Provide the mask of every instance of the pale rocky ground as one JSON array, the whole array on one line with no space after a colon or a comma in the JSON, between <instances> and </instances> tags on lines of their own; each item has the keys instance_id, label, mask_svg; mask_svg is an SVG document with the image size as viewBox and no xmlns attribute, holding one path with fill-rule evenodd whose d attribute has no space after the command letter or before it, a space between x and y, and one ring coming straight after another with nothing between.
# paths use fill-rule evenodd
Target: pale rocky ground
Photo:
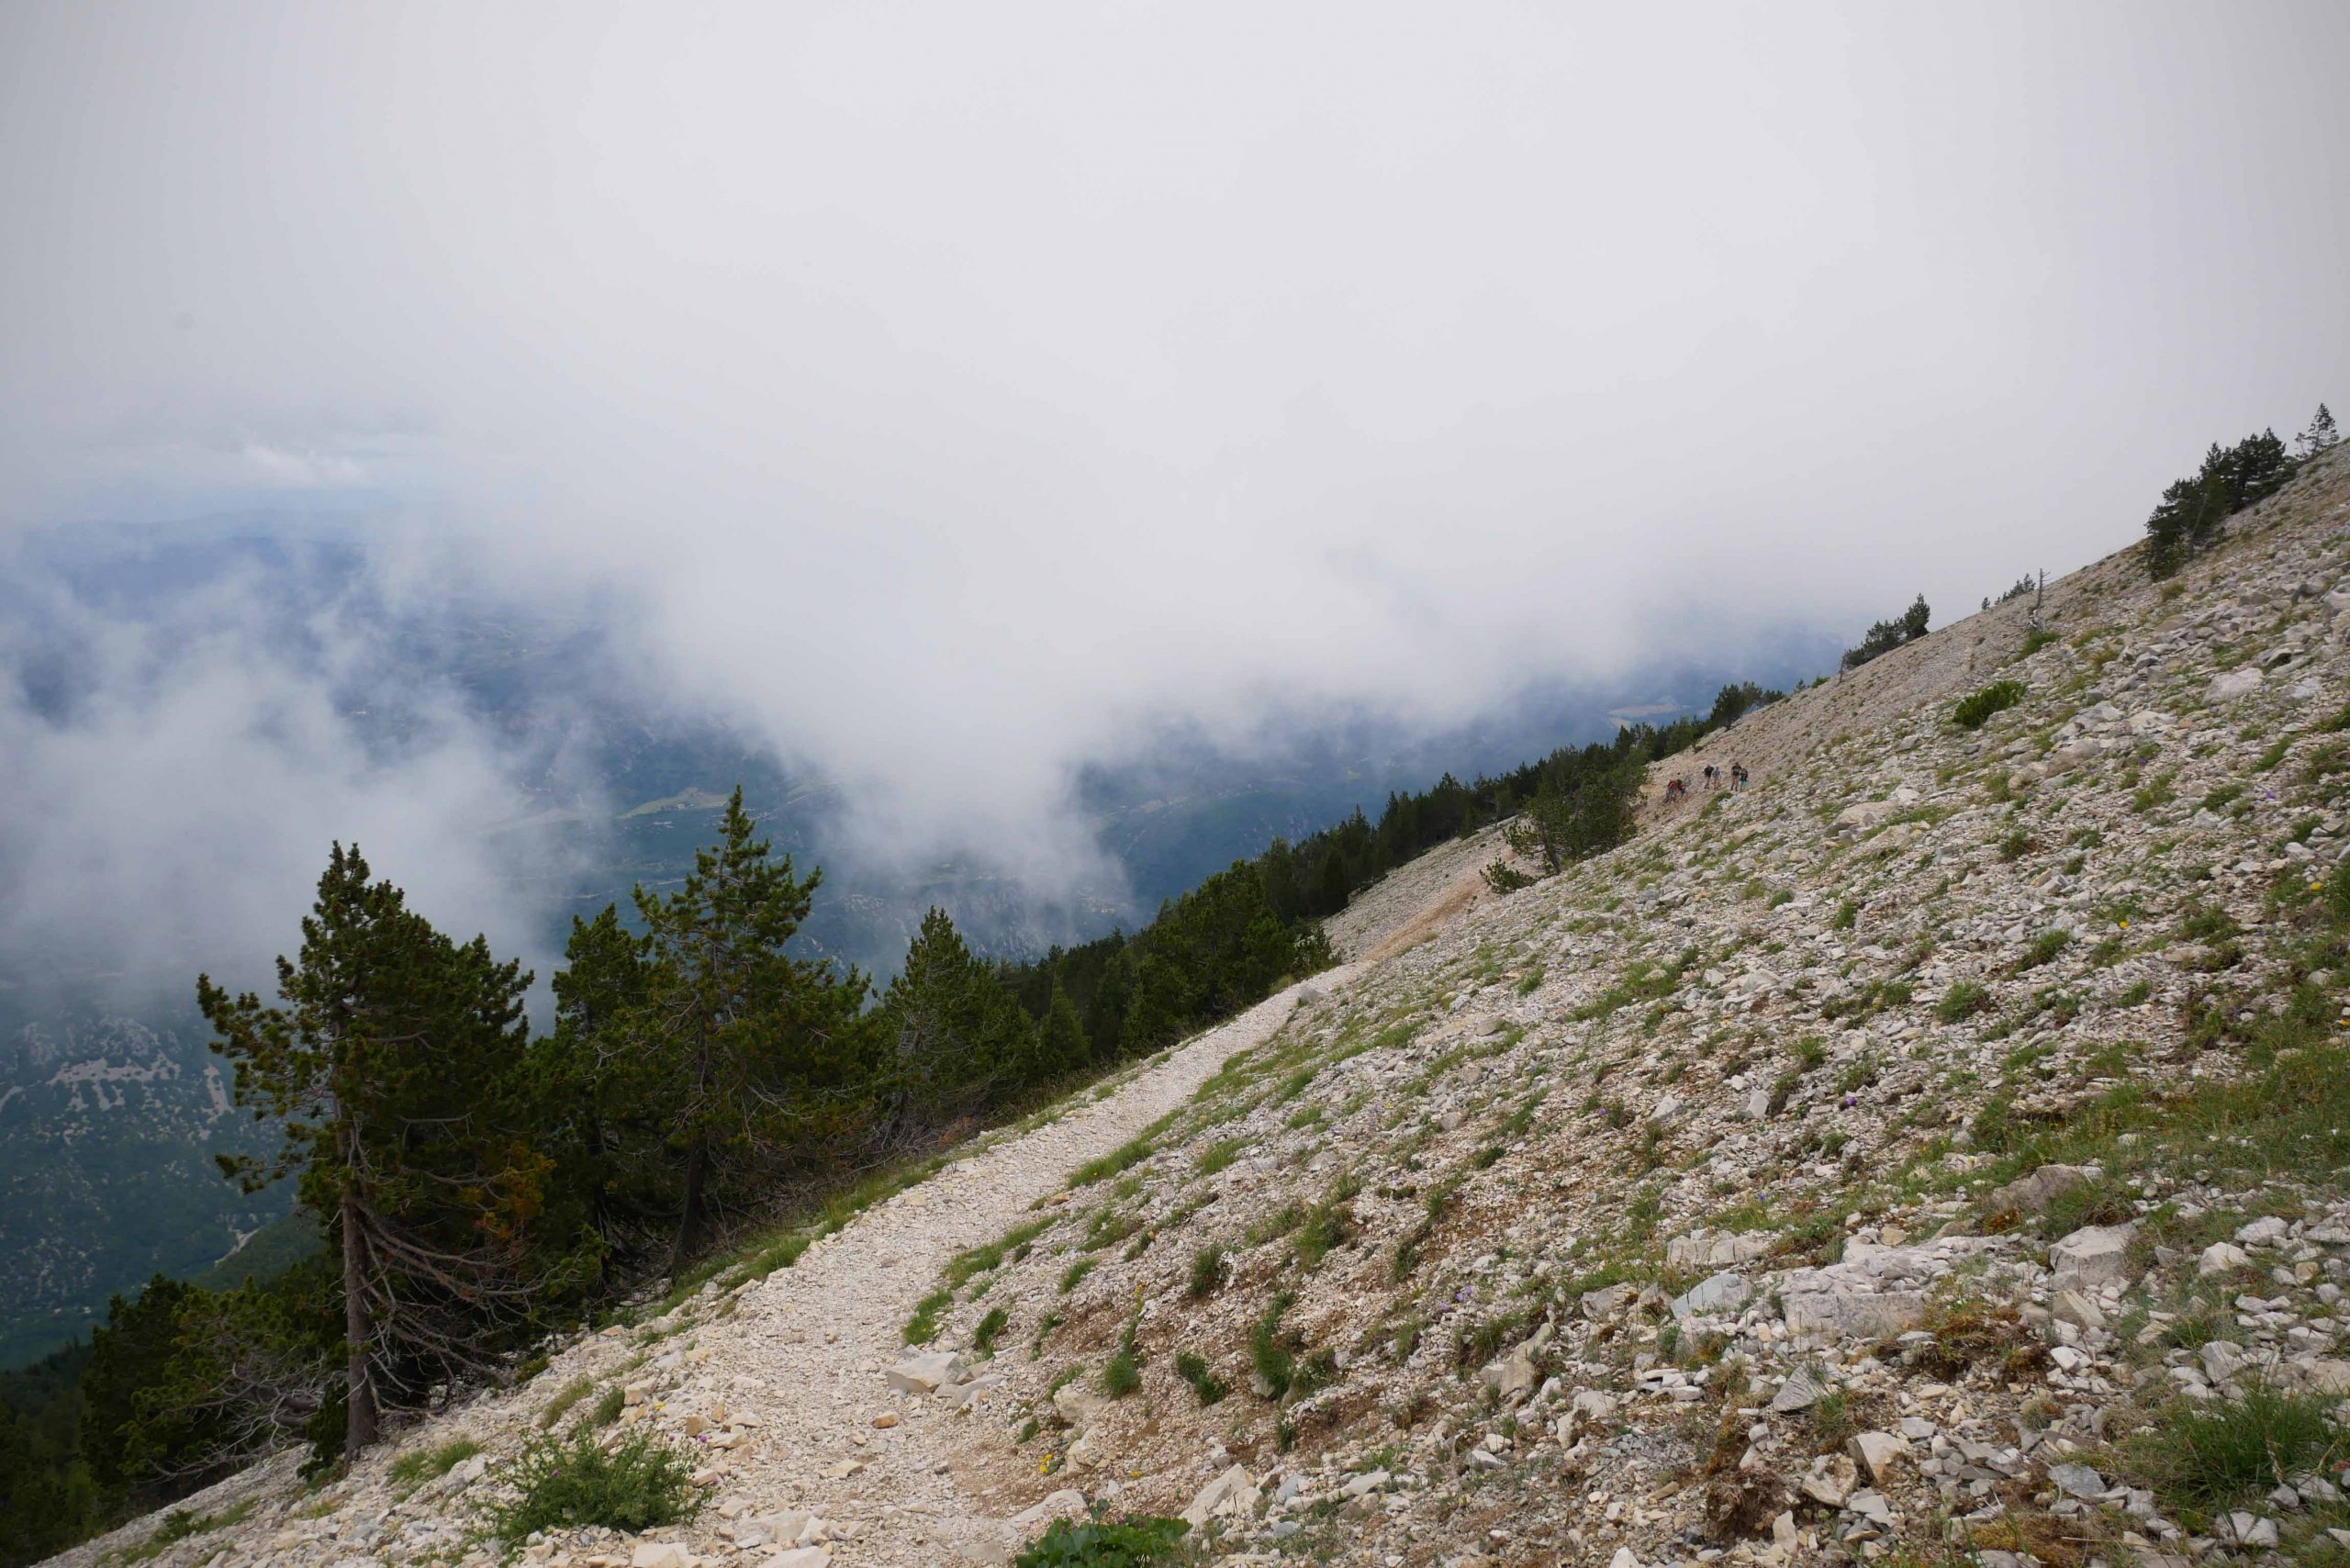
<instances>
[{"instance_id":1,"label":"pale rocky ground","mask_svg":"<svg viewBox=\"0 0 2350 1568\"><path fill-rule=\"evenodd\" d=\"M487 1562L461 1535L549 1397L576 1378L638 1387L642 1419L707 1451L712 1506L666 1540L534 1542L532 1561L867 1564L1002 1561L1053 1512L1084 1502L1192 1517L1210 1558L1411 1565L1851 1562L2024 1563L2350 1562L2342 1453L2226 1510L2183 1509L2156 1495L2138 1434L2258 1384L2326 1400L2350 1394L2350 1201L2333 1128L2258 1116L2330 1092L2341 1058L2258 1042L2288 999L2339 1036L2344 982L2316 903L2349 846L2350 460L2339 455L2232 524L2227 545L2164 588L2126 553L2051 585L2038 618L2053 638L2024 656L2031 606L2005 605L1774 707L1655 769L1639 834L1623 848L1505 898L1476 879L1495 842L1449 846L1367 890L1332 929L1350 965L1197 1040L1048 1126L993 1141L762 1282L714 1288L669 1316L568 1347L526 1387L478 1398L403 1439L408 1448L470 1434L484 1453L395 1506L379 1459L313 1496L266 1467L188 1506L260 1498L248 1519L166 1549L169 1563ZM1665 778L1736 758L1755 785L1665 806ZM2001 678L2027 694L1976 732L1950 721L1957 700ZM913 1304L946 1277L955 1296L920 1355L901 1342ZM1124 1169L1072 1188L1072 1168L1142 1136ZM941 1274L954 1251L1010 1234L1002 1260ZM2224 1099L2270 1068L2288 1075L2273 1104ZM1123 1338L1140 1359L1137 1388L1104 1386Z\"/></svg>"}]
</instances>

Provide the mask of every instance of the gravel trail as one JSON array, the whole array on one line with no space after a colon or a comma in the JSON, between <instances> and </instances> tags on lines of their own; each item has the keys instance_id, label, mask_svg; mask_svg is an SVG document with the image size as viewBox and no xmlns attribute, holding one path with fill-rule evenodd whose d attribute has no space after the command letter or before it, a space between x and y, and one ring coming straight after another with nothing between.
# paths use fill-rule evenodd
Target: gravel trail
<instances>
[{"instance_id":1,"label":"gravel trail","mask_svg":"<svg viewBox=\"0 0 2350 1568\"><path fill-rule=\"evenodd\" d=\"M997 1238L1027 1217L1032 1204L1062 1190L1073 1167L1115 1149L1184 1102L1231 1057L1272 1036L1309 987L1326 992L1347 982L1354 971L1345 965L1286 990L1185 1044L1102 1100L1084 1102L1053 1123L964 1159L867 1214L750 1291L733 1316L699 1331L684 1402L723 1398L733 1411L755 1411L764 1422L755 1455L718 1487L722 1506L748 1518L794 1508L858 1526L854 1539L833 1547L835 1564L928 1564L962 1558L963 1544L986 1559L986 1542L997 1538L977 1501L959 1496L947 1465L957 1421L993 1419L984 1399L966 1417L933 1399L890 1393L882 1372L910 1352L901 1338L905 1322L954 1254Z\"/></svg>"}]
</instances>

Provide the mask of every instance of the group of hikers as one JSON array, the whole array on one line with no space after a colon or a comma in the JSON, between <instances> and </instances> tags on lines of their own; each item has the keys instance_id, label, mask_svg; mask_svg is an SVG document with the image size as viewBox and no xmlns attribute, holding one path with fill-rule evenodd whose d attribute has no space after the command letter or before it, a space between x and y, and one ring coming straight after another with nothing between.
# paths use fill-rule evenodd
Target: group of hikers
<instances>
[{"instance_id":1,"label":"group of hikers","mask_svg":"<svg viewBox=\"0 0 2350 1568\"><path fill-rule=\"evenodd\" d=\"M1702 770L1703 789L1712 790L1727 786L1734 790L1741 790L1747 787L1751 777L1743 764L1733 762L1725 767L1708 763ZM1685 778L1676 776L1668 781L1664 796L1668 802L1684 800L1690 791Z\"/></svg>"}]
</instances>

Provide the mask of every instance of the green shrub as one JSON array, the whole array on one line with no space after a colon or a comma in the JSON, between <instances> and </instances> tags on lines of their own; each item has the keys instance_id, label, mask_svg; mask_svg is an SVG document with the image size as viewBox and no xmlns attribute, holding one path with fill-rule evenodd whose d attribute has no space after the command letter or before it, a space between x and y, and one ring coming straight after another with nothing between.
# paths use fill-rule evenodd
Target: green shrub
<instances>
[{"instance_id":1,"label":"green shrub","mask_svg":"<svg viewBox=\"0 0 2350 1568\"><path fill-rule=\"evenodd\" d=\"M2020 682L2003 680L1986 687L1961 700L1954 709L1952 718L1961 726L1969 730L1978 729L1995 714L2020 703L2027 693Z\"/></svg>"},{"instance_id":2,"label":"green shrub","mask_svg":"<svg viewBox=\"0 0 2350 1568\"><path fill-rule=\"evenodd\" d=\"M1488 887L1496 893L1505 896L1532 885L1540 879L1518 870L1498 857L1483 868L1482 875Z\"/></svg>"},{"instance_id":3,"label":"green shrub","mask_svg":"<svg viewBox=\"0 0 2350 1568\"><path fill-rule=\"evenodd\" d=\"M2028 633L2021 646L2020 657L2028 657L2041 649L2060 640L2055 632L2043 628L2035 630Z\"/></svg>"},{"instance_id":4,"label":"green shrub","mask_svg":"<svg viewBox=\"0 0 2350 1568\"><path fill-rule=\"evenodd\" d=\"M1175 1361L1176 1372L1192 1387L1203 1406L1212 1406L1223 1400L1229 1393L1228 1385L1216 1376L1206 1361L1193 1352L1178 1353Z\"/></svg>"},{"instance_id":5,"label":"green shrub","mask_svg":"<svg viewBox=\"0 0 2350 1568\"><path fill-rule=\"evenodd\" d=\"M565 1442L539 1438L527 1445L511 1473L518 1495L491 1510L488 1522L496 1534L506 1540L518 1540L533 1531L596 1526L636 1533L689 1518L699 1503L687 1454L641 1431L606 1450L586 1433Z\"/></svg>"},{"instance_id":6,"label":"green shrub","mask_svg":"<svg viewBox=\"0 0 2350 1568\"><path fill-rule=\"evenodd\" d=\"M1094 1268L1100 1260L1086 1256L1076 1260L1065 1270L1059 1281L1058 1290L1063 1294L1073 1291Z\"/></svg>"},{"instance_id":7,"label":"green shrub","mask_svg":"<svg viewBox=\"0 0 2350 1568\"><path fill-rule=\"evenodd\" d=\"M606 1390L592 1408L588 1418L589 1424L596 1428L610 1426L618 1420L626 1404L625 1388L616 1385Z\"/></svg>"},{"instance_id":8,"label":"green shrub","mask_svg":"<svg viewBox=\"0 0 2350 1568\"><path fill-rule=\"evenodd\" d=\"M1135 1356L1129 1351L1123 1349L1113 1356L1105 1367L1101 1380L1103 1392L1114 1398L1122 1398L1136 1391L1140 1385L1140 1367Z\"/></svg>"},{"instance_id":9,"label":"green shrub","mask_svg":"<svg viewBox=\"0 0 2350 1568\"><path fill-rule=\"evenodd\" d=\"M1008 1325L1008 1316L1002 1307L993 1307L984 1316L974 1331L972 1344L974 1350L982 1354L991 1354L998 1338Z\"/></svg>"},{"instance_id":10,"label":"green shrub","mask_svg":"<svg viewBox=\"0 0 2350 1568\"><path fill-rule=\"evenodd\" d=\"M1150 1516L1131 1516L1113 1521L1098 1514L1081 1522L1057 1518L1040 1539L1013 1560L1013 1568L1171 1568L1187 1558L1181 1540L1190 1528L1183 1520Z\"/></svg>"}]
</instances>

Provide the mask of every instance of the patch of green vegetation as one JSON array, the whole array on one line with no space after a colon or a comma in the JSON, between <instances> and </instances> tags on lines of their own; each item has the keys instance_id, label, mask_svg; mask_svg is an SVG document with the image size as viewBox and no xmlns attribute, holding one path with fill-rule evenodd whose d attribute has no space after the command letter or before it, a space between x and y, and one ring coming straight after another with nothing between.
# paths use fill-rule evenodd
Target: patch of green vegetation
<instances>
[{"instance_id":1,"label":"patch of green vegetation","mask_svg":"<svg viewBox=\"0 0 2350 1568\"><path fill-rule=\"evenodd\" d=\"M1031 1244L1058 1221L1048 1216L1024 1223L993 1241L958 1253L949 1260L942 1273L949 1286L959 1288L979 1274L998 1269L1008 1257L1015 1260L1024 1255Z\"/></svg>"},{"instance_id":2,"label":"patch of green vegetation","mask_svg":"<svg viewBox=\"0 0 2350 1568\"><path fill-rule=\"evenodd\" d=\"M1340 1176L1325 1197L1306 1213L1297 1229L1292 1245L1299 1267L1309 1271L1319 1267L1329 1252L1351 1239L1357 1230L1351 1204L1361 1186L1350 1171Z\"/></svg>"},{"instance_id":3,"label":"patch of green vegetation","mask_svg":"<svg viewBox=\"0 0 2350 1568\"><path fill-rule=\"evenodd\" d=\"M1009 1323L1008 1314L999 1305L989 1310L975 1328L972 1338L972 1349L980 1355L992 1355L997 1341Z\"/></svg>"},{"instance_id":4,"label":"patch of green vegetation","mask_svg":"<svg viewBox=\"0 0 2350 1568\"><path fill-rule=\"evenodd\" d=\"M1080 1188L1122 1174L1149 1157L1155 1150L1157 1137L1173 1119L1170 1114L1120 1148L1082 1164L1070 1173L1067 1183L1071 1189Z\"/></svg>"},{"instance_id":5,"label":"patch of green vegetation","mask_svg":"<svg viewBox=\"0 0 2350 1568\"><path fill-rule=\"evenodd\" d=\"M2019 704L2026 695L2026 689L2019 681L2002 680L1985 687L1961 700L1953 711L1953 721L1969 731L1978 729L1995 714Z\"/></svg>"},{"instance_id":6,"label":"patch of green vegetation","mask_svg":"<svg viewBox=\"0 0 2350 1568\"><path fill-rule=\"evenodd\" d=\"M553 1395L540 1416L538 1425L542 1430L550 1430L578 1403L594 1391L593 1380L583 1376L569 1383Z\"/></svg>"},{"instance_id":7,"label":"patch of green vegetation","mask_svg":"<svg viewBox=\"0 0 2350 1568\"><path fill-rule=\"evenodd\" d=\"M583 1433L565 1442L543 1438L531 1440L510 1471L516 1495L491 1509L487 1519L493 1532L506 1541L517 1541L532 1533L595 1526L635 1533L690 1518L700 1503L687 1454L645 1432L637 1432L606 1451L592 1436Z\"/></svg>"},{"instance_id":8,"label":"patch of green vegetation","mask_svg":"<svg viewBox=\"0 0 2350 1568\"><path fill-rule=\"evenodd\" d=\"M2052 928L2041 933L2032 938L2016 962L2015 969L2019 972L2040 967L2053 960L2070 941L2070 934L2061 929Z\"/></svg>"},{"instance_id":9,"label":"patch of green vegetation","mask_svg":"<svg viewBox=\"0 0 2350 1568\"><path fill-rule=\"evenodd\" d=\"M2236 1400L2182 1401L2167 1409L2124 1453L2165 1504L2183 1510L2217 1511L2286 1484L2292 1475L2330 1473L2350 1455L2350 1436L2335 1418L2331 1398L2292 1394L2255 1384Z\"/></svg>"},{"instance_id":10,"label":"patch of green vegetation","mask_svg":"<svg viewBox=\"0 0 2350 1568\"><path fill-rule=\"evenodd\" d=\"M1494 1138L1505 1143L1521 1137L1529 1129L1546 1096L1546 1092L1537 1091L1530 1094L1496 1126L1494 1132Z\"/></svg>"},{"instance_id":11,"label":"patch of green vegetation","mask_svg":"<svg viewBox=\"0 0 2350 1568\"><path fill-rule=\"evenodd\" d=\"M1826 1453L1840 1450L1858 1431L1847 1391L1838 1386L1822 1394L1807 1411L1807 1420L1816 1451Z\"/></svg>"},{"instance_id":12,"label":"patch of green vegetation","mask_svg":"<svg viewBox=\"0 0 2350 1568\"><path fill-rule=\"evenodd\" d=\"M470 1439L459 1438L432 1447L403 1453L388 1467L387 1479L396 1486L412 1487L445 1474L458 1464L481 1451L481 1445Z\"/></svg>"},{"instance_id":13,"label":"patch of green vegetation","mask_svg":"<svg viewBox=\"0 0 2350 1568\"><path fill-rule=\"evenodd\" d=\"M135 1563L155 1558L170 1546L197 1535L214 1532L241 1522L256 1509L258 1499L249 1498L218 1511L197 1515L183 1508L168 1511L155 1531L141 1544L114 1556L112 1561L123 1563Z\"/></svg>"},{"instance_id":14,"label":"patch of green vegetation","mask_svg":"<svg viewBox=\"0 0 2350 1568\"><path fill-rule=\"evenodd\" d=\"M1124 1398L1139 1389L1141 1382L1140 1361L1134 1349L1130 1333L1128 1338L1106 1363L1101 1380L1102 1391L1113 1398Z\"/></svg>"},{"instance_id":15,"label":"patch of green vegetation","mask_svg":"<svg viewBox=\"0 0 2350 1568\"><path fill-rule=\"evenodd\" d=\"M1457 1175L1435 1182L1426 1196L1422 1216L1399 1242L1391 1263L1390 1275L1393 1281L1399 1283L1410 1278L1417 1268L1422 1249L1449 1209L1459 1192L1462 1179Z\"/></svg>"},{"instance_id":16,"label":"patch of green vegetation","mask_svg":"<svg viewBox=\"0 0 2350 1568\"><path fill-rule=\"evenodd\" d=\"M1041 1538L1013 1559L1013 1568L1170 1568L1194 1560L1181 1540L1190 1528L1183 1520L1152 1516L1132 1515L1113 1520L1099 1511L1081 1521L1056 1518Z\"/></svg>"},{"instance_id":17,"label":"patch of green vegetation","mask_svg":"<svg viewBox=\"0 0 2350 1568\"><path fill-rule=\"evenodd\" d=\"M1174 1361L1177 1372L1192 1387L1203 1406L1213 1406L1226 1397L1230 1392L1228 1385L1216 1376L1206 1361L1195 1353L1185 1351L1178 1354Z\"/></svg>"},{"instance_id":18,"label":"patch of green vegetation","mask_svg":"<svg viewBox=\"0 0 2350 1568\"><path fill-rule=\"evenodd\" d=\"M1295 1352L1298 1347L1295 1337L1282 1327L1281 1320L1293 1298L1286 1292L1275 1296L1265 1313L1252 1325L1249 1342L1250 1363L1270 1400L1280 1402L1290 1393L1296 1372Z\"/></svg>"},{"instance_id":19,"label":"patch of green vegetation","mask_svg":"<svg viewBox=\"0 0 2350 1568\"><path fill-rule=\"evenodd\" d=\"M952 1305L955 1294L951 1288L941 1288L923 1297L902 1329L903 1341L910 1346L926 1344L935 1338L939 1328L939 1317Z\"/></svg>"},{"instance_id":20,"label":"patch of green vegetation","mask_svg":"<svg viewBox=\"0 0 2350 1568\"><path fill-rule=\"evenodd\" d=\"M1935 1009L1937 1016L1943 1024L1955 1024L1986 1009L1989 1004L1988 993L1981 984L1972 980L1958 980L1948 989Z\"/></svg>"},{"instance_id":21,"label":"patch of green vegetation","mask_svg":"<svg viewBox=\"0 0 2350 1568\"><path fill-rule=\"evenodd\" d=\"M617 1421L626 1406L625 1389L618 1384L606 1389L588 1413L574 1428L575 1433L608 1427Z\"/></svg>"},{"instance_id":22,"label":"patch of green vegetation","mask_svg":"<svg viewBox=\"0 0 2350 1568\"><path fill-rule=\"evenodd\" d=\"M1101 1250L1125 1239L1142 1227L1143 1220L1139 1211L1105 1205L1090 1215L1085 1234L1077 1244L1079 1251L1089 1252Z\"/></svg>"},{"instance_id":23,"label":"patch of green vegetation","mask_svg":"<svg viewBox=\"0 0 2350 1568\"><path fill-rule=\"evenodd\" d=\"M2021 646L2019 657L2029 657L2042 648L2060 640L2057 633L2042 627L2028 633Z\"/></svg>"},{"instance_id":24,"label":"patch of green vegetation","mask_svg":"<svg viewBox=\"0 0 2350 1568\"><path fill-rule=\"evenodd\" d=\"M1205 1299L1222 1286L1227 1256L1225 1246L1219 1242L1202 1247L1193 1254L1187 1283L1187 1294L1193 1300Z\"/></svg>"},{"instance_id":25,"label":"patch of green vegetation","mask_svg":"<svg viewBox=\"0 0 2350 1568\"><path fill-rule=\"evenodd\" d=\"M2173 787L2174 774L2164 771L2143 783L2132 795L2132 810L2138 814L2144 814L2173 802L2177 797Z\"/></svg>"},{"instance_id":26,"label":"patch of green vegetation","mask_svg":"<svg viewBox=\"0 0 2350 1568\"><path fill-rule=\"evenodd\" d=\"M1848 899L1841 902L1830 923L1830 929L1836 931L1847 931L1855 927L1859 907L1857 901Z\"/></svg>"},{"instance_id":27,"label":"patch of green vegetation","mask_svg":"<svg viewBox=\"0 0 2350 1568\"><path fill-rule=\"evenodd\" d=\"M1080 1257L1064 1271L1058 1285L1061 1294L1067 1294L1074 1290L1093 1270L1099 1262L1098 1257Z\"/></svg>"},{"instance_id":28,"label":"patch of green vegetation","mask_svg":"<svg viewBox=\"0 0 2350 1568\"><path fill-rule=\"evenodd\" d=\"M1851 1093L1877 1082L1881 1075L1881 1065L1873 1054L1865 1053L1846 1067L1838 1078L1839 1092Z\"/></svg>"},{"instance_id":29,"label":"patch of green vegetation","mask_svg":"<svg viewBox=\"0 0 2350 1568\"><path fill-rule=\"evenodd\" d=\"M1195 1167L1197 1173L1203 1176L1214 1175L1226 1169L1233 1164L1246 1146L1243 1140L1237 1138L1219 1139L1208 1147L1200 1157Z\"/></svg>"},{"instance_id":30,"label":"patch of green vegetation","mask_svg":"<svg viewBox=\"0 0 2350 1568\"><path fill-rule=\"evenodd\" d=\"M1570 1012L1570 1019L1581 1022L1605 1020L1625 1006L1662 1000L1678 990L1685 969L1697 962L1700 957L1695 948L1686 950L1671 965L1659 965L1648 959L1637 959L1626 966L1618 981L1589 1002ZM1762 897L1762 890L1758 883L1754 896Z\"/></svg>"}]
</instances>

